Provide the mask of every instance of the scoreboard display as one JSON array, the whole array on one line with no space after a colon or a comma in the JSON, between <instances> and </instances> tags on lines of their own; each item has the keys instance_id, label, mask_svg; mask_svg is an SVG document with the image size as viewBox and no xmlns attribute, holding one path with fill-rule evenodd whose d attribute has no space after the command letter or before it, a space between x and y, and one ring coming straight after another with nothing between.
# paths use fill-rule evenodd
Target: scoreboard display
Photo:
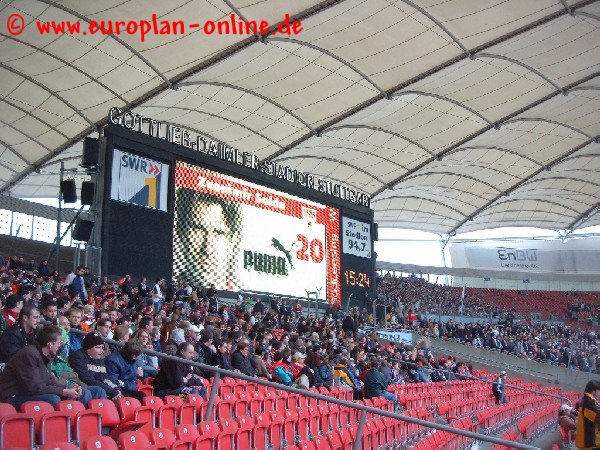
<instances>
[{"instance_id":1,"label":"scoreboard display","mask_svg":"<svg viewBox=\"0 0 600 450\"><path fill-rule=\"evenodd\" d=\"M297 176L303 183L291 182L293 172L288 168L283 172L273 161L261 165L258 159L245 153L238 159L251 162L255 167L250 168L160 139L152 138L121 126L108 125L106 132L105 158L106 166L102 220L103 274L146 276L149 280L172 277L199 286L215 285L218 290L267 292L283 296L306 297L308 292L319 292L321 300L345 307L347 302L373 297L375 287L375 258L373 250L373 210L308 186L331 186L304 174Z\"/></svg>"},{"instance_id":2,"label":"scoreboard display","mask_svg":"<svg viewBox=\"0 0 600 450\"><path fill-rule=\"evenodd\" d=\"M273 292L300 297L306 296L306 288L326 293L333 303L339 302L339 273L332 249L339 240L339 213L330 207L234 177L182 162L176 162L175 174L174 276L200 285L215 284L218 289Z\"/></svg>"}]
</instances>

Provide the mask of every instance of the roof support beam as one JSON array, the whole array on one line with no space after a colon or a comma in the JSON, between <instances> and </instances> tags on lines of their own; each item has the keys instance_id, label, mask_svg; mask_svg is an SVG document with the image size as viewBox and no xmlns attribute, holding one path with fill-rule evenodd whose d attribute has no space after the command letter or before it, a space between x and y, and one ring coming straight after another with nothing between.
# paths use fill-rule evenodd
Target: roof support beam
<instances>
[{"instance_id":1,"label":"roof support beam","mask_svg":"<svg viewBox=\"0 0 600 450\"><path fill-rule=\"evenodd\" d=\"M127 104L126 100L107 85L94 78L84 71L62 58L60 58L56 55L49 52L43 48L37 47L27 42L17 39L13 36L0 33L0 37L1 36L7 39L10 39L20 44L28 47L34 50L34 51L42 53L57 61L75 71L79 74L85 77L94 83L98 85L123 102L123 104Z\"/></svg>"},{"instance_id":2,"label":"roof support beam","mask_svg":"<svg viewBox=\"0 0 600 450\"><path fill-rule=\"evenodd\" d=\"M95 124L86 116L73 105L59 94L31 77L1 62L0 63L0 67L17 75L37 86L59 100L67 106L83 119L91 126L95 128Z\"/></svg>"},{"instance_id":3,"label":"roof support beam","mask_svg":"<svg viewBox=\"0 0 600 450\"><path fill-rule=\"evenodd\" d=\"M121 45L129 50L133 55L139 59L145 64L165 82L169 88L173 88L171 81L166 78L156 67L139 52L116 35L111 33L106 36L113 39ZM89 24L91 21L85 16L70 8L50 0L38 0L38 1L68 13Z\"/></svg>"},{"instance_id":4,"label":"roof support beam","mask_svg":"<svg viewBox=\"0 0 600 450\"><path fill-rule=\"evenodd\" d=\"M485 150L496 150L502 152L508 153L531 162L537 166L547 168L543 164L525 155L523 155L516 151L499 147L489 146L472 146L470 147L460 147L452 150L452 151L445 153L444 158L452 154L465 150L476 150L480 149Z\"/></svg>"},{"instance_id":5,"label":"roof support beam","mask_svg":"<svg viewBox=\"0 0 600 450\"><path fill-rule=\"evenodd\" d=\"M342 125L338 126L332 127L322 130L321 135L325 134L330 131L345 129L367 129L380 132L394 136L406 141L413 145L414 145L421 149L430 155L435 159L439 159L436 154L417 142L398 133L378 127L375 127L367 125Z\"/></svg>"},{"instance_id":6,"label":"roof support beam","mask_svg":"<svg viewBox=\"0 0 600 450\"><path fill-rule=\"evenodd\" d=\"M405 3L415 9L435 23L439 28L443 30L445 34L449 36L462 50L466 56L471 57L472 55L470 51L444 26L443 23L438 20L432 15L423 8L417 5L409 0L401 0Z\"/></svg>"},{"instance_id":7,"label":"roof support beam","mask_svg":"<svg viewBox=\"0 0 600 450\"><path fill-rule=\"evenodd\" d=\"M371 174L364 169L344 161L338 159L321 156L294 156L292 157L281 158L276 161L279 162L297 159L315 159L328 161L336 163L345 166L349 167L375 180L383 185L386 183L382 180Z\"/></svg>"},{"instance_id":8,"label":"roof support beam","mask_svg":"<svg viewBox=\"0 0 600 450\"><path fill-rule=\"evenodd\" d=\"M431 97L439 99L445 101L449 102L466 110L470 112L485 121L488 125L495 126L495 124L480 113L464 104L450 98L433 93L431 93L420 91L403 91L392 95L391 98L398 98L402 96L411 94Z\"/></svg>"},{"instance_id":9,"label":"roof support beam","mask_svg":"<svg viewBox=\"0 0 600 450\"><path fill-rule=\"evenodd\" d=\"M259 132L239 123L238 121L234 121L225 117L202 110L203 111L196 110L189 108L185 108L174 106L169 107L170 110L178 110L196 113L198 114L205 115L223 120L230 123L241 127L252 133L261 137L276 146L281 148L281 145ZM165 109L161 106L149 105L144 107L149 109L156 108ZM199 132L197 133L202 135L206 133L197 131ZM186 128L188 125L181 125L181 127Z\"/></svg>"},{"instance_id":10,"label":"roof support beam","mask_svg":"<svg viewBox=\"0 0 600 450\"><path fill-rule=\"evenodd\" d=\"M543 122L560 126L564 127L583 135L589 139L594 139L594 137L577 128L567 124L549 119L541 118L513 118L515 119L508 120L502 123L503 126L510 123L521 122Z\"/></svg>"},{"instance_id":11,"label":"roof support beam","mask_svg":"<svg viewBox=\"0 0 600 450\"><path fill-rule=\"evenodd\" d=\"M371 204L386 200L394 199L398 198L403 199L414 199L420 201L433 203L444 208L455 212L462 217L466 217L467 215L457 209L452 207L445 203L439 201L424 197L413 196L397 195L393 195L385 198L373 200ZM386 211L400 211L402 210L396 209L386 209Z\"/></svg>"},{"instance_id":12,"label":"roof support beam","mask_svg":"<svg viewBox=\"0 0 600 450\"><path fill-rule=\"evenodd\" d=\"M534 172L524 180L522 180L506 191L506 193L498 196L476 210L465 220L458 223L449 233L456 233L458 229L468 221L470 221L484 210L489 208L495 204L504 195L508 195L524 185L533 181L535 177L544 171L544 167ZM580 150L594 141L589 140L575 147L564 154L557 158L547 166L551 166Z\"/></svg>"},{"instance_id":13,"label":"roof support beam","mask_svg":"<svg viewBox=\"0 0 600 450\"><path fill-rule=\"evenodd\" d=\"M502 43L522 34L542 26L565 15L566 11L557 11L540 19L530 23L520 28L483 44L469 51L473 54ZM446 61L433 68L399 84L387 90L388 96L442 70L455 63L469 57L465 52L463 54ZM370 99L338 116L327 123L319 127L320 131L327 129L375 103L380 100L380 95ZM291 149L299 145L312 136L309 134L301 137L286 146L281 150L271 155L266 159L273 159ZM583 0L571 7L575 10L596 2L598 0ZM461 141L459 145L484 132L490 128L487 128L470 136L466 139ZM540 101L544 101L554 95L554 93ZM419 166L419 168L428 163ZM511 113L510 117L514 117Z\"/></svg>"},{"instance_id":14,"label":"roof support beam","mask_svg":"<svg viewBox=\"0 0 600 450\"><path fill-rule=\"evenodd\" d=\"M465 178L473 181L479 183L483 184L496 191L501 193L505 193L493 185L477 178L468 175L452 172L440 171L442 172L427 171L429 172L424 172L416 173L406 178L402 181L408 181L415 178L422 176L431 175L435 175L437 174L447 176L454 176L460 178Z\"/></svg>"},{"instance_id":15,"label":"roof support beam","mask_svg":"<svg viewBox=\"0 0 600 450\"><path fill-rule=\"evenodd\" d=\"M567 228L571 234L574 229L578 228L589 219L600 211L600 202L594 205L574 220Z\"/></svg>"},{"instance_id":16,"label":"roof support beam","mask_svg":"<svg viewBox=\"0 0 600 450\"><path fill-rule=\"evenodd\" d=\"M176 85L176 87L206 85L215 86L237 90L259 98L264 101L273 105L290 115L300 122L311 131L313 135L318 136L318 132L308 123L303 119L286 107L263 95L248 89L238 86L220 82L202 81L196 81L192 82L183 82Z\"/></svg>"},{"instance_id":17,"label":"roof support beam","mask_svg":"<svg viewBox=\"0 0 600 450\"><path fill-rule=\"evenodd\" d=\"M524 68L537 75L548 83L552 85L556 90L564 95L565 93L562 88L547 76L542 73L533 67L519 60L502 55L498 55L485 53L478 53L473 56L472 59L490 58L504 60L518 65Z\"/></svg>"},{"instance_id":18,"label":"roof support beam","mask_svg":"<svg viewBox=\"0 0 600 450\"><path fill-rule=\"evenodd\" d=\"M298 40L298 39L289 38L267 37L263 37L265 43L273 41L281 42L292 43L302 46L305 46L325 54L341 63L359 75L370 84L378 90L385 99L389 99L389 94L374 82L371 78L349 62L337 55L325 49L308 42Z\"/></svg>"}]
</instances>

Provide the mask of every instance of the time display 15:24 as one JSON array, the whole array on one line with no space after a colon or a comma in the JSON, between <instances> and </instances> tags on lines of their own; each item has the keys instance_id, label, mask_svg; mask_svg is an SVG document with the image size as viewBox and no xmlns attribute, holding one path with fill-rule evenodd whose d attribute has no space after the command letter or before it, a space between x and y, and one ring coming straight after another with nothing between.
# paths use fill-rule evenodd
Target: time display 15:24
<instances>
[{"instance_id":1,"label":"time display 15:24","mask_svg":"<svg viewBox=\"0 0 600 450\"><path fill-rule=\"evenodd\" d=\"M366 288L370 288L371 281L369 275L363 272L359 272L351 270L345 270L344 273L344 278L347 285L361 287Z\"/></svg>"}]
</instances>

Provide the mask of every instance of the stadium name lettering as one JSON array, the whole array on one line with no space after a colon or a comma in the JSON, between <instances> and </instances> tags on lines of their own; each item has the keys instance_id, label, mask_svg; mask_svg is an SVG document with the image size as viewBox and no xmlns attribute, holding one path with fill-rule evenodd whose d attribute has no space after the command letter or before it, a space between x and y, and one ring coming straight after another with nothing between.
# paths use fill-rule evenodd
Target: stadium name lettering
<instances>
[{"instance_id":1,"label":"stadium name lettering","mask_svg":"<svg viewBox=\"0 0 600 450\"><path fill-rule=\"evenodd\" d=\"M270 160L261 161L257 156L251 153L241 151L222 142L213 140L168 123L161 122L145 116L129 111L123 112L117 107L112 107L109 112L108 119L110 123L200 152L229 162L256 170L261 172L299 185L308 188L370 208L370 195L313 175L289 167Z\"/></svg>"}]
</instances>

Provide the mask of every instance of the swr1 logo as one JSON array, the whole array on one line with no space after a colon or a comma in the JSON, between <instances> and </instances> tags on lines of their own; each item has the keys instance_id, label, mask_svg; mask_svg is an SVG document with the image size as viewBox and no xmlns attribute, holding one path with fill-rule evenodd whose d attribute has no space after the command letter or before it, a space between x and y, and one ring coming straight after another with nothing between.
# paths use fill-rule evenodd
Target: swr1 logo
<instances>
[{"instance_id":1,"label":"swr1 logo","mask_svg":"<svg viewBox=\"0 0 600 450\"><path fill-rule=\"evenodd\" d=\"M499 249L497 251L499 259L503 261L517 261L521 262L526 261L531 261L529 262L537 261L537 251L534 249L519 250L511 249Z\"/></svg>"}]
</instances>

